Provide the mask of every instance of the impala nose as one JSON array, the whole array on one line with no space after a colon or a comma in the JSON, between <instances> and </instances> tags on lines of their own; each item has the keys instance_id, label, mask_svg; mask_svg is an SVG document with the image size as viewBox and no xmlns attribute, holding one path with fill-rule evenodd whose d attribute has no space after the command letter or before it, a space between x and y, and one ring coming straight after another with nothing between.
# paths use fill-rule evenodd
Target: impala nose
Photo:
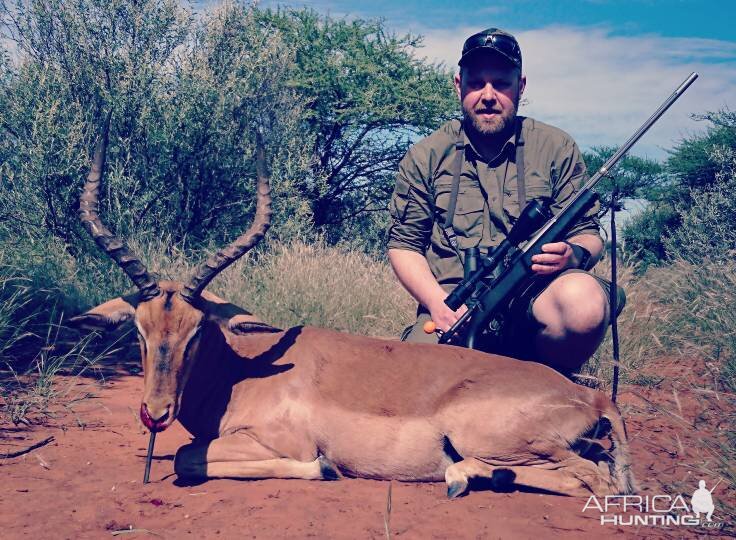
<instances>
[{"instance_id":1,"label":"impala nose","mask_svg":"<svg viewBox=\"0 0 736 540\"><path fill-rule=\"evenodd\" d=\"M171 405L168 404L162 408L149 409L148 405L144 402L142 402L140 410L140 417L142 422L150 431L155 432L163 431L165 429L170 425L170 417Z\"/></svg>"}]
</instances>

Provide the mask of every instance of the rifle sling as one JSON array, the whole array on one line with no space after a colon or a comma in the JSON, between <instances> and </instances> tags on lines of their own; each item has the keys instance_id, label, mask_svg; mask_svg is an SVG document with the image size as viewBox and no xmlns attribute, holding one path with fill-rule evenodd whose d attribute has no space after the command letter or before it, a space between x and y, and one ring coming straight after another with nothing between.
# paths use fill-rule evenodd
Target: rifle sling
<instances>
[{"instance_id":1,"label":"rifle sling","mask_svg":"<svg viewBox=\"0 0 736 540\"><path fill-rule=\"evenodd\" d=\"M517 171L517 181L518 197L519 215L520 217L526 205L525 175L524 172L524 141L522 131L522 121L520 118L517 123L517 134L515 160Z\"/></svg>"},{"instance_id":2,"label":"rifle sling","mask_svg":"<svg viewBox=\"0 0 736 540\"><path fill-rule=\"evenodd\" d=\"M464 143L461 129L458 139L455 144L456 153L453 165L453 180L448 208L445 221L442 227L442 229L448 242L461 260L461 264L464 262L458 247L458 243L453 224L459 189L459 184L464 158Z\"/></svg>"}]
</instances>

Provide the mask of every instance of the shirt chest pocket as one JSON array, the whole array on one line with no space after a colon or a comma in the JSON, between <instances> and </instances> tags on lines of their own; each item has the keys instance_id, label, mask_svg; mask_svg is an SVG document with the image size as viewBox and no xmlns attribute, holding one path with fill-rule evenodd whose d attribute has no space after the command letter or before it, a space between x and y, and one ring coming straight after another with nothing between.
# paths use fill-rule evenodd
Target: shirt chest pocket
<instances>
[{"instance_id":1,"label":"shirt chest pocket","mask_svg":"<svg viewBox=\"0 0 736 540\"><path fill-rule=\"evenodd\" d=\"M461 250L477 246L482 238L484 226L484 211L485 201L479 188L461 185L458 191L457 200L452 224ZM447 189L438 189L436 200L437 213L436 220L440 226L444 226L450 204L451 192L451 186L447 186Z\"/></svg>"},{"instance_id":2,"label":"shirt chest pocket","mask_svg":"<svg viewBox=\"0 0 736 540\"><path fill-rule=\"evenodd\" d=\"M536 169L525 170L525 200L527 205L533 199L545 197L551 197L552 193L550 182L548 178L542 175L540 171ZM504 193L504 201L503 205L506 216L513 225L519 215L519 197L517 181L515 176L506 183Z\"/></svg>"}]
</instances>

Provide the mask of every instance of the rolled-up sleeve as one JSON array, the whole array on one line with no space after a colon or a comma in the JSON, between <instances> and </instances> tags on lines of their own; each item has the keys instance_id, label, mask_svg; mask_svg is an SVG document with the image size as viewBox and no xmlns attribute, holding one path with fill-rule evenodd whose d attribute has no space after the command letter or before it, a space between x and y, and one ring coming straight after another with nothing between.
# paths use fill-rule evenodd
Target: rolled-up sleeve
<instances>
[{"instance_id":1,"label":"rolled-up sleeve","mask_svg":"<svg viewBox=\"0 0 736 540\"><path fill-rule=\"evenodd\" d=\"M561 151L556 161L557 171L556 180L553 184L552 196L556 200L552 210L555 214L565 206L584 185L588 179L587 170L582 155L574 141L569 141L561 147ZM592 234L600 237L600 223L597 217L601 204L597 201L567 234L567 238L582 234Z\"/></svg>"},{"instance_id":2,"label":"rolled-up sleeve","mask_svg":"<svg viewBox=\"0 0 736 540\"><path fill-rule=\"evenodd\" d=\"M427 187L428 167L426 161L421 159L411 148L400 163L395 186L389 208L392 221L389 231L387 249L401 249L413 251L424 254L432 232L432 198Z\"/></svg>"}]
</instances>

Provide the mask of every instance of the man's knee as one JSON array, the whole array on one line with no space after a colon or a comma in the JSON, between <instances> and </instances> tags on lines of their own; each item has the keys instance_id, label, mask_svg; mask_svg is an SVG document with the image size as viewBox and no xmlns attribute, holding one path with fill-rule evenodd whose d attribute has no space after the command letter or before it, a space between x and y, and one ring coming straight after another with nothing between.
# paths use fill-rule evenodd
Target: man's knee
<instances>
[{"instance_id":1,"label":"man's knee","mask_svg":"<svg viewBox=\"0 0 736 540\"><path fill-rule=\"evenodd\" d=\"M608 302L602 287L595 278L588 274L580 272L576 272L563 275L554 280L537 299L532 308L534 317L543 325L550 330L557 333L589 334L605 327L608 321Z\"/></svg>"}]
</instances>

